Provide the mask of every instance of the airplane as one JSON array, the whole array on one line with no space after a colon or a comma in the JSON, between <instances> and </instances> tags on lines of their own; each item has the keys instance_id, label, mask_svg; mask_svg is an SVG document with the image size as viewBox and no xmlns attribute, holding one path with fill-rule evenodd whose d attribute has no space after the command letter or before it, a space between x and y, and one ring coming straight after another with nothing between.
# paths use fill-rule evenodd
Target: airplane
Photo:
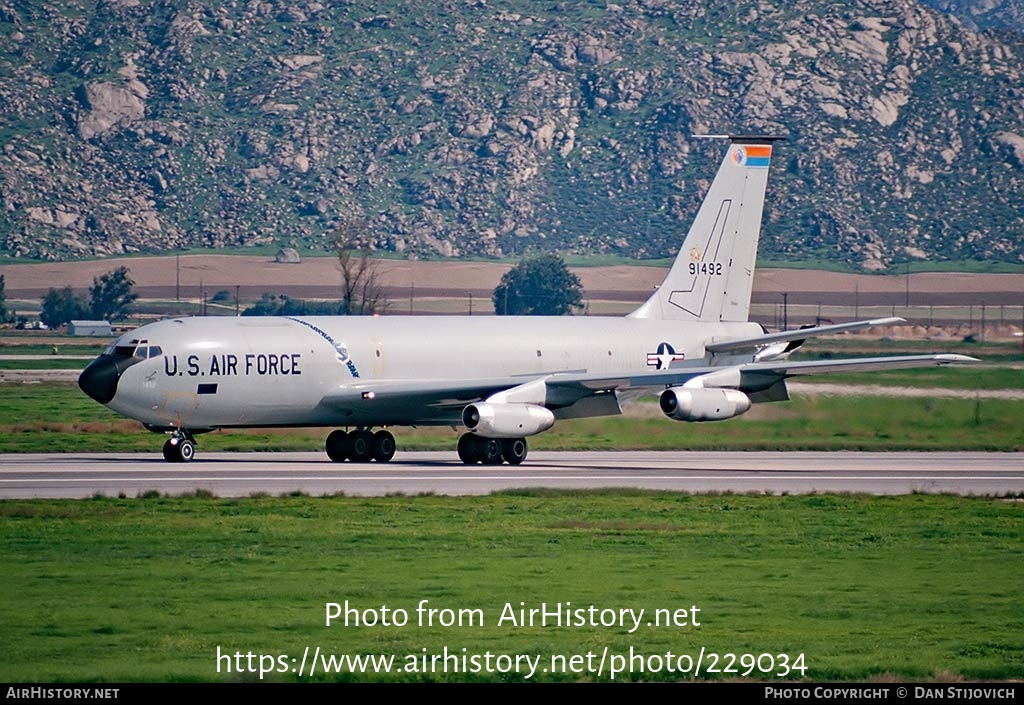
<instances>
[{"instance_id":1,"label":"airplane","mask_svg":"<svg viewBox=\"0 0 1024 705\"><path fill-rule=\"evenodd\" d=\"M163 319L122 335L80 374L79 387L96 401L168 437L162 452L168 462L191 462L198 434L218 429L250 427L332 427L324 446L331 462L389 462L397 446L389 427L431 425L465 428L457 443L458 458L467 464L521 464L528 454L527 438L551 428L557 420L621 413L622 404L645 394L659 393L659 407L670 420L689 422L724 420L744 414L754 403L788 400L786 379L800 375L977 362L956 353L790 362L789 355L809 338L900 322L894 317L770 332L748 317L763 206L775 136L716 135L729 142L727 152L664 281L640 307L624 317L548 316L385 316L199 317Z\"/></svg>"}]
</instances>

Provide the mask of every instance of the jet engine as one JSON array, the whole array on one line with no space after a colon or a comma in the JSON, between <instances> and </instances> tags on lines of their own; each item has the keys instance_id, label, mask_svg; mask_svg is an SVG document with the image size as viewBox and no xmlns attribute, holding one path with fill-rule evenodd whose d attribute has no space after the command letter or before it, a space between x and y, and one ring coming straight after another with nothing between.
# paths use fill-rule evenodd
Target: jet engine
<instances>
[{"instance_id":1,"label":"jet engine","mask_svg":"<svg viewBox=\"0 0 1024 705\"><path fill-rule=\"evenodd\" d=\"M660 408L670 418L681 421L711 421L728 419L742 414L750 408L751 402L748 396L742 392L732 389L672 387L665 390L661 395L659 401Z\"/></svg>"},{"instance_id":2,"label":"jet engine","mask_svg":"<svg viewBox=\"0 0 1024 705\"><path fill-rule=\"evenodd\" d=\"M555 419L553 413L545 407L532 404L518 403L484 403L467 405L462 413L463 423L472 433L489 438L519 438L536 434L546 430L554 424Z\"/></svg>"}]
</instances>

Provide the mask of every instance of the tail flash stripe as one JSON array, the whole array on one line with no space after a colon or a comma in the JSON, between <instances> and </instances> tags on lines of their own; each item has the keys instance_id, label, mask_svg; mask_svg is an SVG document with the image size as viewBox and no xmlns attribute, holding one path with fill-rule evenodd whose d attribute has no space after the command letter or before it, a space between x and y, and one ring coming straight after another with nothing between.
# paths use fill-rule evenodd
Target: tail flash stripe
<instances>
[{"instance_id":1,"label":"tail flash stripe","mask_svg":"<svg viewBox=\"0 0 1024 705\"><path fill-rule=\"evenodd\" d=\"M740 145L735 147L733 154L733 161L740 166L764 168L769 166L771 153L772 150L771 145Z\"/></svg>"}]
</instances>

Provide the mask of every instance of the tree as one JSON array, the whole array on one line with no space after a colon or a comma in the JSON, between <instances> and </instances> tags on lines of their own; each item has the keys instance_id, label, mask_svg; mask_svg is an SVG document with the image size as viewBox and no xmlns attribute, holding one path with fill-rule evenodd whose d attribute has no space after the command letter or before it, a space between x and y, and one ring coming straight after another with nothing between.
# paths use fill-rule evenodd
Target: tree
<instances>
[{"instance_id":1,"label":"tree","mask_svg":"<svg viewBox=\"0 0 1024 705\"><path fill-rule=\"evenodd\" d=\"M97 320L114 320L125 317L131 304L137 299L137 294L133 291L135 282L129 277L129 268L121 266L93 280L93 285L90 289L90 306L92 317Z\"/></svg>"},{"instance_id":2,"label":"tree","mask_svg":"<svg viewBox=\"0 0 1024 705\"><path fill-rule=\"evenodd\" d=\"M49 328L56 329L72 320L89 318L90 312L89 307L84 298L75 294L69 285L61 289L50 288L42 300L42 306L39 319Z\"/></svg>"},{"instance_id":3,"label":"tree","mask_svg":"<svg viewBox=\"0 0 1024 705\"><path fill-rule=\"evenodd\" d=\"M342 311L342 303L337 301L309 301L291 298L283 294L275 295L264 291L260 300L242 312L241 316L298 316L321 315L339 315Z\"/></svg>"},{"instance_id":4,"label":"tree","mask_svg":"<svg viewBox=\"0 0 1024 705\"><path fill-rule=\"evenodd\" d=\"M369 236L369 226L363 219L346 221L334 231L334 246L338 261L342 279L342 300L341 313L349 315L371 315L385 312L390 304L385 295L385 291L378 270L378 261L370 257Z\"/></svg>"},{"instance_id":5,"label":"tree","mask_svg":"<svg viewBox=\"0 0 1024 705\"><path fill-rule=\"evenodd\" d=\"M279 297L268 292L264 292L259 301L242 311L242 316L272 316L281 315L282 303Z\"/></svg>"},{"instance_id":6,"label":"tree","mask_svg":"<svg viewBox=\"0 0 1024 705\"><path fill-rule=\"evenodd\" d=\"M581 283L578 277L568 269L561 257L555 254L539 254L522 260L518 265L504 274L493 292L494 311L499 315L564 315L582 308Z\"/></svg>"}]
</instances>

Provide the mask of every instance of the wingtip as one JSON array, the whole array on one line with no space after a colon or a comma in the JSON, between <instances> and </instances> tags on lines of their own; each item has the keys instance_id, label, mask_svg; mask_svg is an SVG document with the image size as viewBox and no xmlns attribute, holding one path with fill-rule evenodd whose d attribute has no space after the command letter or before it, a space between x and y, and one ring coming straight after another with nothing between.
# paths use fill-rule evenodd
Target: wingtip
<instances>
[{"instance_id":1,"label":"wingtip","mask_svg":"<svg viewBox=\"0 0 1024 705\"><path fill-rule=\"evenodd\" d=\"M938 354L934 356L934 359L941 364L966 364L980 362L982 361L980 359L960 354L947 353L945 354Z\"/></svg>"}]
</instances>

